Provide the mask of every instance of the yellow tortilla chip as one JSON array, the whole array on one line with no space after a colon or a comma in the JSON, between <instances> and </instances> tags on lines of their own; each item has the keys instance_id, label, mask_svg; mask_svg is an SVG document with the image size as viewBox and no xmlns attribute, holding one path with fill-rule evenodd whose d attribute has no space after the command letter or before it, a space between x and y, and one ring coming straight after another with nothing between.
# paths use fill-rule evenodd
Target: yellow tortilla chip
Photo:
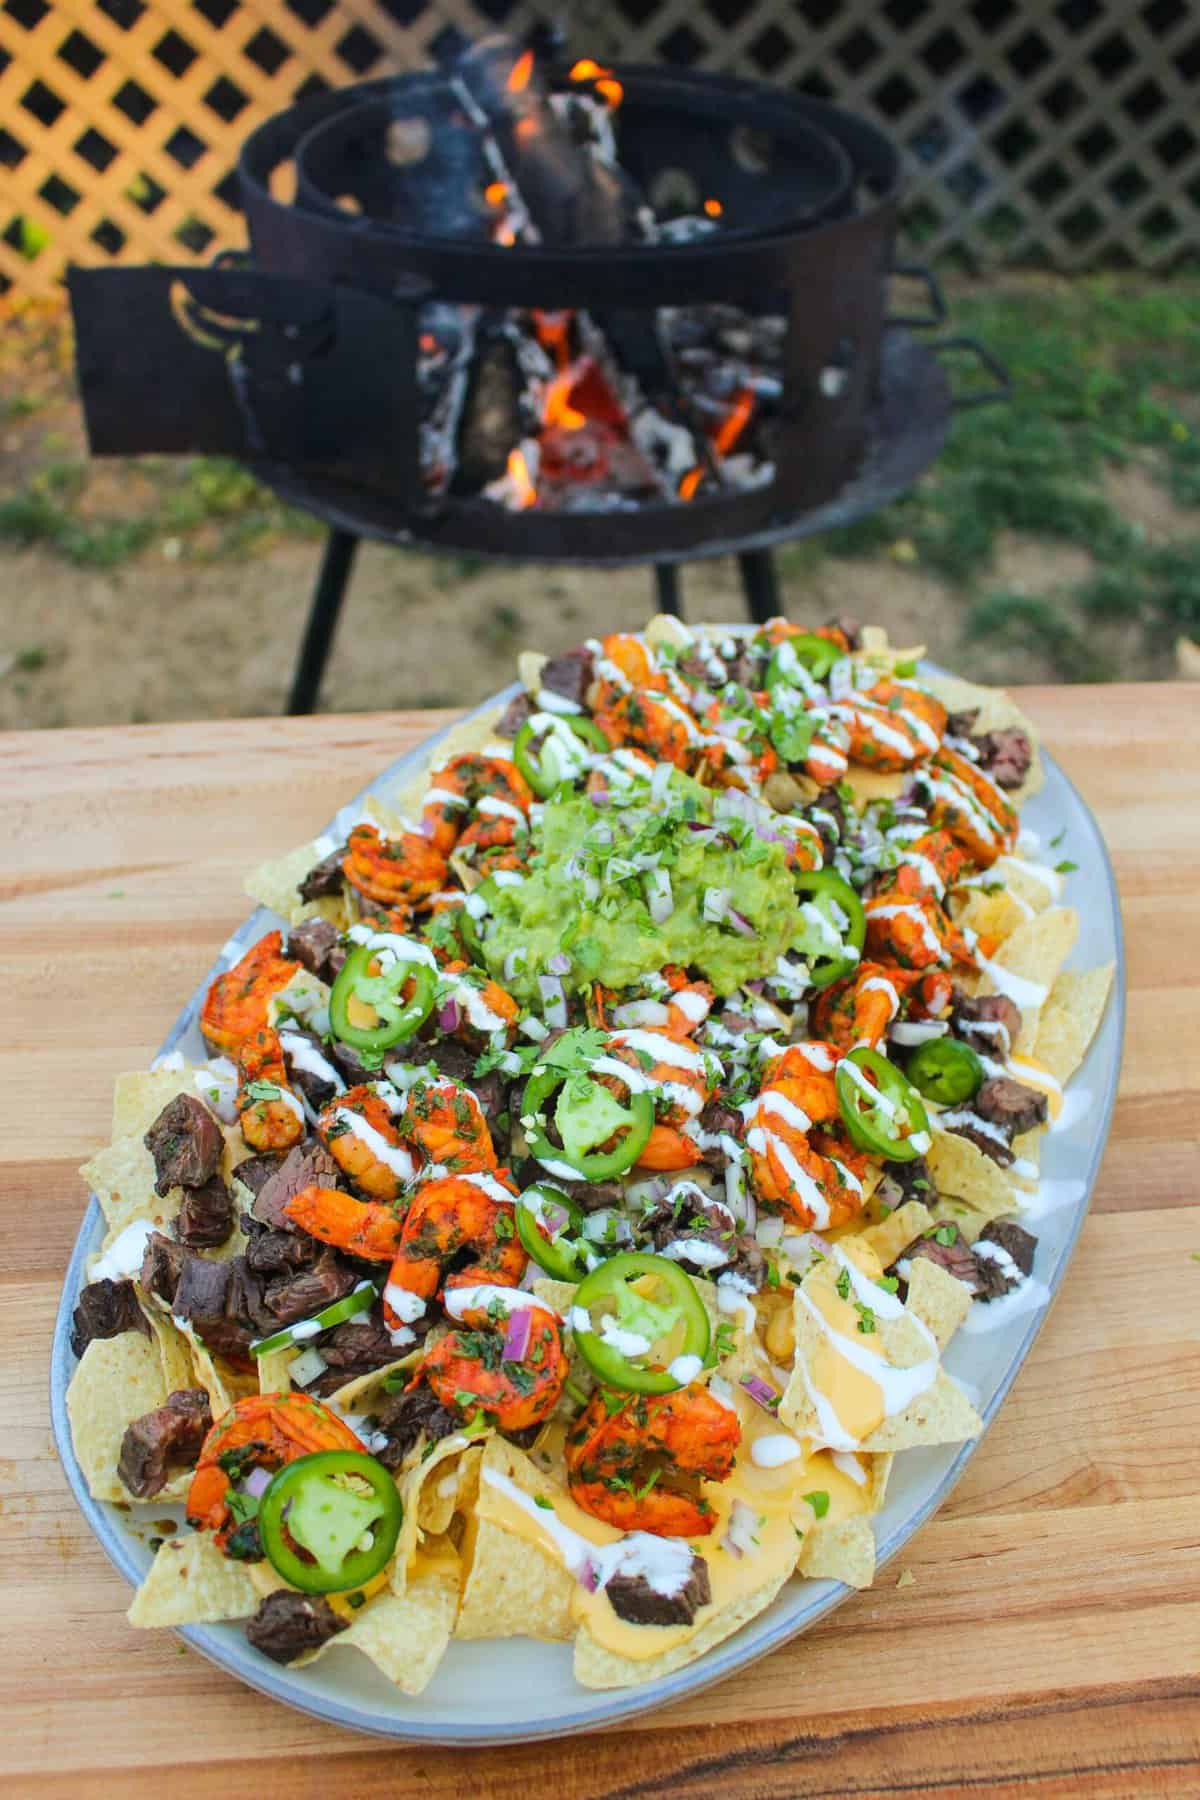
<instances>
[{"instance_id":1,"label":"yellow tortilla chip","mask_svg":"<svg viewBox=\"0 0 1200 1800\"><path fill-rule=\"evenodd\" d=\"M293 1348L270 1352L255 1359L258 1376L258 1391L264 1394L285 1394L291 1391L290 1366L298 1352Z\"/></svg>"},{"instance_id":2,"label":"yellow tortilla chip","mask_svg":"<svg viewBox=\"0 0 1200 1800\"><path fill-rule=\"evenodd\" d=\"M189 1324L182 1328L191 1346L196 1378L208 1393L214 1421L241 1399L260 1392L257 1371L234 1370L225 1359L214 1356Z\"/></svg>"},{"instance_id":3,"label":"yellow tortilla chip","mask_svg":"<svg viewBox=\"0 0 1200 1800\"><path fill-rule=\"evenodd\" d=\"M876 1546L874 1532L868 1518L861 1514L842 1519L823 1518L808 1527L799 1548L795 1572L808 1577L835 1579L857 1589L864 1589L872 1584L875 1572Z\"/></svg>"},{"instance_id":4,"label":"yellow tortilla chip","mask_svg":"<svg viewBox=\"0 0 1200 1800\"><path fill-rule=\"evenodd\" d=\"M243 890L257 903L277 914L289 924L297 924L304 916L332 916L331 923L344 924L342 901L335 895L316 902L305 903L300 900L298 889L306 874L322 857L315 840L295 848L281 857L263 862L246 877Z\"/></svg>"},{"instance_id":5,"label":"yellow tortilla chip","mask_svg":"<svg viewBox=\"0 0 1200 1800\"><path fill-rule=\"evenodd\" d=\"M982 1420L961 1389L940 1367L934 1384L899 1414L887 1419L863 1441L862 1448L867 1451L897 1451L918 1446L959 1443L978 1435L982 1430Z\"/></svg>"},{"instance_id":6,"label":"yellow tortilla chip","mask_svg":"<svg viewBox=\"0 0 1200 1800\"><path fill-rule=\"evenodd\" d=\"M907 1307L926 1325L936 1340L938 1349L941 1353L966 1317L972 1303L971 1293L967 1286L927 1257L921 1256L913 1261L908 1282Z\"/></svg>"},{"instance_id":7,"label":"yellow tortilla chip","mask_svg":"<svg viewBox=\"0 0 1200 1800\"><path fill-rule=\"evenodd\" d=\"M422 1545L423 1535L428 1529L422 1518L422 1503L426 1490L436 1496L436 1484L448 1473L455 1476L456 1495L467 1478L458 1474L458 1465L467 1452L482 1447L483 1439L470 1439L462 1432L456 1432L436 1442L430 1450L397 1478L404 1514L396 1550L389 1571L390 1588L397 1594L405 1591ZM433 1498L424 1509L426 1518L439 1516L442 1510ZM478 1462L478 1455L468 1458L472 1462ZM451 1507L445 1524L454 1513Z\"/></svg>"},{"instance_id":8,"label":"yellow tortilla chip","mask_svg":"<svg viewBox=\"0 0 1200 1800\"><path fill-rule=\"evenodd\" d=\"M575 1580L560 1562L531 1537L515 1534L493 1518L480 1516L478 1506L468 1520L462 1548L465 1575L455 1635L470 1638L530 1636L553 1641L567 1641L576 1630L570 1609ZM483 1470L496 1469L533 1496L557 1497L556 1485L508 1441L493 1436L483 1453Z\"/></svg>"},{"instance_id":9,"label":"yellow tortilla chip","mask_svg":"<svg viewBox=\"0 0 1200 1800\"><path fill-rule=\"evenodd\" d=\"M132 1071L118 1074L114 1086L112 1140L144 1134L167 1104L179 1094L199 1097L193 1079L197 1065L186 1061L181 1069L162 1068L150 1071Z\"/></svg>"},{"instance_id":10,"label":"yellow tortilla chip","mask_svg":"<svg viewBox=\"0 0 1200 1800\"><path fill-rule=\"evenodd\" d=\"M1015 895L1036 913L1046 910L1058 901L1063 879L1052 871L1045 873L1040 872L1040 865L1033 864L1017 854L1000 856L985 875L984 880L1002 880L1009 893Z\"/></svg>"},{"instance_id":11,"label":"yellow tortilla chip","mask_svg":"<svg viewBox=\"0 0 1200 1800\"><path fill-rule=\"evenodd\" d=\"M350 1380L334 1391L326 1402L336 1411L344 1415L348 1413L366 1414L371 1412L373 1403L383 1398L384 1384L389 1376L408 1369L420 1358L423 1350L419 1347L394 1361Z\"/></svg>"},{"instance_id":12,"label":"yellow tortilla chip","mask_svg":"<svg viewBox=\"0 0 1200 1800\"><path fill-rule=\"evenodd\" d=\"M1085 971L1062 970L1056 977L1038 1022L1035 1050L1036 1058L1060 1084L1065 1084L1081 1063L1104 1015L1114 978L1115 964L1110 963Z\"/></svg>"},{"instance_id":13,"label":"yellow tortilla chip","mask_svg":"<svg viewBox=\"0 0 1200 1800\"><path fill-rule=\"evenodd\" d=\"M1044 784L1044 771L1041 759L1038 734L1033 724L1004 689L980 686L951 675L936 674L922 677L922 684L942 702L951 714L976 709L979 714L972 731L975 735L1016 725L1028 737L1033 753L1029 770L1021 787L1009 791L1007 797L1019 809Z\"/></svg>"},{"instance_id":14,"label":"yellow tortilla chip","mask_svg":"<svg viewBox=\"0 0 1200 1800\"><path fill-rule=\"evenodd\" d=\"M408 817L418 819L428 786L433 785L431 772L442 767L455 756L477 752L495 740L495 729L504 709L498 706L488 709L477 718L465 719L454 725L441 741L423 751L413 773L388 793L389 804ZM525 654L536 658L539 670L548 658L529 652ZM503 754L510 755L511 745L505 744Z\"/></svg>"},{"instance_id":15,"label":"yellow tortilla chip","mask_svg":"<svg viewBox=\"0 0 1200 1800\"><path fill-rule=\"evenodd\" d=\"M1047 998L1078 933L1078 915L1072 908L1053 908L1023 922L1006 939L993 960L1003 970L1017 977L1021 984L1033 984L1027 992L1021 987L1018 1002L1022 1016L1022 1028L1013 1050L1018 1053L1032 1053L1038 1036L1040 1007L1045 1001L1038 1002L1037 991L1041 989ZM980 991L986 993L998 992L996 980L986 973Z\"/></svg>"},{"instance_id":16,"label":"yellow tortilla chip","mask_svg":"<svg viewBox=\"0 0 1200 1800\"><path fill-rule=\"evenodd\" d=\"M933 1216L925 1205L918 1201L907 1201L882 1221L852 1234L866 1244L877 1257L882 1268L887 1270L911 1243L933 1224Z\"/></svg>"},{"instance_id":17,"label":"yellow tortilla chip","mask_svg":"<svg viewBox=\"0 0 1200 1800\"><path fill-rule=\"evenodd\" d=\"M134 1420L162 1405L167 1397L157 1340L129 1330L110 1339L96 1339L88 1344L68 1387L67 1406L74 1451L93 1499L130 1503L132 1497L116 1471L125 1428Z\"/></svg>"},{"instance_id":18,"label":"yellow tortilla chip","mask_svg":"<svg viewBox=\"0 0 1200 1800\"><path fill-rule=\"evenodd\" d=\"M165 1389L168 1394L192 1387L196 1379L190 1343L175 1325L171 1317L158 1309L143 1306L142 1310L150 1325L158 1350Z\"/></svg>"},{"instance_id":19,"label":"yellow tortilla chip","mask_svg":"<svg viewBox=\"0 0 1200 1800\"><path fill-rule=\"evenodd\" d=\"M223 1555L208 1532L197 1532L163 1542L126 1615L130 1625L141 1628L171 1627L239 1619L251 1616L258 1606L258 1595L245 1565Z\"/></svg>"},{"instance_id":20,"label":"yellow tortilla chip","mask_svg":"<svg viewBox=\"0 0 1200 1800\"><path fill-rule=\"evenodd\" d=\"M153 1161L139 1134L118 1139L97 1152L79 1171L99 1201L110 1229L109 1238L114 1238L130 1224L139 1219L151 1220L159 1230L164 1230L176 1216L182 1203L182 1190L175 1187L163 1199L154 1192L155 1171Z\"/></svg>"},{"instance_id":21,"label":"yellow tortilla chip","mask_svg":"<svg viewBox=\"0 0 1200 1800\"><path fill-rule=\"evenodd\" d=\"M992 1219L1018 1212L1020 1207L1019 1195L1005 1172L965 1137L935 1130L927 1161L939 1198L934 1210L939 1218L956 1223L965 1239L971 1243Z\"/></svg>"},{"instance_id":22,"label":"yellow tortilla chip","mask_svg":"<svg viewBox=\"0 0 1200 1800\"><path fill-rule=\"evenodd\" d=\"M955 923L964 929L971 929L984 944L990 939L999 947L1029 917L1029 913L1006 887L992 894L980 886L958 891L953 911Z\"/></svg>"},{"instance_id":23,"label":"yellow tortilla chip","mask_svg":"<svg viewBox=\"0 0 1200 1800\"><path fill-rule=\"evenodd\" d=\"M575 1637L574 1678L584 1687L599 1689L640 1685L657 1679L690 1664L766 1609L777 1595L787 1577L786 1573L774 1577L707 1621L689 1640L658 1656L643 1660L632 1660L603 1647L584 1625Z\"/></svg>"}]
</instances>

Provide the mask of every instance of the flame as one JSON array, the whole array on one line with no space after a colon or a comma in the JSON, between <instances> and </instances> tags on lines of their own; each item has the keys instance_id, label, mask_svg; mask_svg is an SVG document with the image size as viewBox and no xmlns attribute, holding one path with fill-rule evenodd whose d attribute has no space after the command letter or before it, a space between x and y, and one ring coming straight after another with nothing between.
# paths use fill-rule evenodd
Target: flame
<instances>
[{"instance_id":1,"label":"flame","mask_svg":"<svg viewBox=\"0 0 1200 1800\"><path fill-rule=\"evenodd\" d=\"M534 56L532 51L527 49L517 60L510 72L506 83L507 91L514 94L522 92L528 87L534 70Z\"/></svg>"},{"instance_id":2,"label":"flame","mask_svg":"<svg viewBox=\"0 0 1200 1800\"><path fill-rule=\"evenodd\" d=\"M555 426L568 431L578 430L587 423L587 416L570 404L571 392L575 382L575 372L569 368L549 382L546 390L543 409L543 421L548 426Z\"/></svg>"},{"instance_id":3,"label":"flame","mask_svg":"<svg viewBox=\"0 0 1200 1800\"><path fill-rule=\"evenodd\" d=\"M715 219L721 217L724 209L720 200L714 197L709 197L703 203L703 210L710 217Z\"/></svg>"},{"instance_id":4,"label":"flame","mask_svg":"<svg viewBox=\"0 0 1200 1800\"><path fill-rule=\"evenodd\" d=\"M508 221L504 221L496 230L494 240L497 244L507 247L515 244L516 238L514 229Z\"/></svg>"},{"instance_id":5,"label":"flame","mask_svg":"<svg viewBox=\"0 0 1200 1800\"><path fill-rule=\"evenodd\" d=\"M703 479L705 471L702 466L698 465L687 472L680 481L678 492L681 500L689 501L693 498Z\"/></svg>"},{"instance_id":6,"label":"flame","mask_svg":"<svg viewBox=\"0 0 1200 1800\"><path fill-rule=\"evenodd\" d=\"M611 109L617 108L623 100L623 88L621 83L613 77L612 70L601 65L588 57L577 61L569 73L569 79L576 82L592 81L596 91Z\"/></svg>"},{"instance_id":7,"label":"flame","mask_svg":"<svg viewBox=\"0 0 1200 1800\"><path fill-rule=\"evenodd\" d=\"M576 82L588 80L611 74L611 70L604 68L592 59L588 58L581 58L574 64L569 73L569 79Z\"/></svg>"},{"instance_id":8,"label":"flame","mask_svg":"<svg viewBox=\"0 0 1200 1800\"><path fill-rule=\"evenodd\" d=\"M751 389L743 389L738 395L730 411L726 416L713 440L713 448L718 455L727 455L741 436L752 415L755 404L755 397Z\"/></svg>"},{"instance_id":9,"label":"flame","mask_svg":"<svg viewBox=\"0 0 1200 1800\"><path fill-rule=\"evenodd\" d=\"M508 191L506 183L497 180L488 184L484 191L485 202L492 207L498 207L504 203Z\"/></svg>"},{"instance_id":10,"label":"flame","mask_svg":"<svg viewBox=\"0 0 1200 1800\"><path fill-rule=\"evenodd\" d=\"M438 341L432 333L422 333L419 338L419 349L426 354L434 354L439 348Z\"/></svg>"},{"instance_id":11,"label":"flame","mask_svg":"<svg viewBox=\"0 0 1200 1800\"><path fill-rule=\"evenodd\" d=\"M517 142L525 142L537 136L540 129L537 119L530 115L521 118L517 121L513 131Z\"/></svg>"},{"instance_id":12,"label":"flame","mask_svg":"<svg viewBox=\"0 0 1200 1800\"><path fill-rule=\"evenodd\" d=\"M533 315L537 336L544 347L553 352L559 371L565 370L570 362L569 336L571 324L570 312L560 311L550 312L534 309Z\"/></svg>"},{"instance_id":13,"label":"flame","mask_svg":"<svg viewBox=\"0 0 1200 1800\"><path fill-rule=\"evenodd\" d=\"M509 455L507 463L507 473L514 491L514 500L519 509L524 510L534 505L536 501L536 489L530 475L527 463L520 449L514 448Z\"/></svg>"}]
</instances>

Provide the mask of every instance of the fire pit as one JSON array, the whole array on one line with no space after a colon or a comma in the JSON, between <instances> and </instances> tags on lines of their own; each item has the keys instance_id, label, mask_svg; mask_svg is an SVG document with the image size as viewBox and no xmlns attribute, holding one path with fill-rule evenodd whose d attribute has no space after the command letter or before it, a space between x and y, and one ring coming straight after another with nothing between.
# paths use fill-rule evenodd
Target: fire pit
<instances>
[{"instance_id":1,"label":"fire pit","mask_svg":"<svg viewBox=\"0 0 1200 1800\"><path fill-rule=\"evenodd\" d=\"M953 404L938 350L970 348L997 381L959 404L999 397L1007 382L984 348L967 339L921 340L946 314L929 272L892 266L901 170L896 150L873 125L831 106L731 77L549 60L499 38L474 46L448 67L349 88L302 103L265 123L245 143L239 173L251 244L249 260L224 256L213 270L72 271L81 385L93 451L207 450L239 455L282 496L332 526L290 709L311 710L357 541L365 535L422 548L520 560L655 564L661 605L678 610L677 563L734 551L754 618L779 610L768 546L856 518L905 490L939 450ZM919 317L887 314L890 274L921 280L928 302Z\"/></svg>"}]
</instances>

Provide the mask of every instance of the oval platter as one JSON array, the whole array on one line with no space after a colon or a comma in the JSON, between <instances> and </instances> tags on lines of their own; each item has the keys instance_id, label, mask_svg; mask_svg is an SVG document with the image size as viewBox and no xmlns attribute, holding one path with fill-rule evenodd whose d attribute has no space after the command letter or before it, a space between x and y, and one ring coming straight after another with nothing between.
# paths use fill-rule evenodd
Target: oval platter
<instances>
[{"instance_id":1,"label":"oval platter","mask_svg":"<svg viewBox=\"0 0 1200 1800\"><path fill-rule=\"evenodd\" d=\"M321 1720L377 1736L461 1747L517 1743L612 1727L724 1679L797 1636L848 1598L852 1590L836 1580L791 1580L768 1609L692 1665L642 1687L601 1691L584 1690L572 1679L570 1647L523 1639L453 1642L432 1682L419 1698L406 1698L359 1655L331 1655L309 1670L280 1667L253 1650L237 1624L184 1627L180 1634L192 1648L251 1687ZM946 1369L962 1384L989 1426L1032 1347L1068 1268L1101 1163L1116 1097L1124 1027L1124 953L1119 904L1110 861L1096 822L1079 793L1044 750L1045 785L1022 809L1022 823L1046 839L1063 830L1077 869L1071 889L1080 911L1079 936L1068 966L1116 962L1112 1000L1083 1064L1072 1079L1062 1117L1044 1141L1043 1188L1054 1199L1031 1219L1038 1234L1036 1276L1048 1292L1043 1303L986 1332L957 1334L946 1355ZM70 1347L71 1317L89 1258L104 1238L104 1219L94 1196L88 1205L66 1275L54 1333L51 1367L51 1410L57 1448L75 1497L97 1540L119 1573L137 1586L154 1558L127 1511L91 1498L71 1444L65 1393L76 1362ZM875 1520L880 1565L886 1564L943 1503L975 1453L981 1438L961 1447L910 1449L896 1464L885 1505ZM206 1055L196 1020L210 982L279 919L259 907L227 943L165 1038L160 1052ZM387 767L329 823L329 832L358 816L364 798L413 780L453 727L448 727ZM515 683L467 715L473 719L504 703L520 690Z\"/></svg>"}]
</instances>

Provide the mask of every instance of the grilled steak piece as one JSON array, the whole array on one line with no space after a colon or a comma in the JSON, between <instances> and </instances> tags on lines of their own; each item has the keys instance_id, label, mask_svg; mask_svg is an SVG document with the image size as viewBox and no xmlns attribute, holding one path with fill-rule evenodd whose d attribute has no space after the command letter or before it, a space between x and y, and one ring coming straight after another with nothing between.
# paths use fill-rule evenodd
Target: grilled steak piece
<instances>
[{"instance_id":1,"label":"grilled steak piece","mask_svg":"<svg viewBox=\"0 0 1200 1800\"><path fill-rule=\"evenodd\" d=\"M619 1573L611 1577L604 1589L618 1617L637 1624L658 1625L691 1625L699 1608L711 1601L711 1589L707 1562L701 1555L693 1553L690 1572L685 1582L676 1592L664 1594L657 1591L644 1575Z\"/></svg>"},{"instance_id":2,"label":"grilled steak piece","mask_svg":"<svg viewBox=\"0 0 1200 1800\"><path fill-rule=\"evenodd\" d=\"M71 1344L75 1357L81 1357L88 1343L96 1339L109 1339L131 1329L150 1337L150 1326L138 1303L132 1281L103 1278L83 1287L73 1314Z\"/></svg>"},{"instance_id":3,"label":"grilled steak piece","mask_svg":"<svg viewBox=\"0 0 1200 1800\"><path fill-rule=\"evenodd\" d=\"M280 1165L257 1192L252 1210L253 1215L259 1222L277 1230L293 1232L296 1228L283 1211L285 1204L305 1187L313 1185L335 1188L341 1186L341 1173L332 1156L319 1141L313 1139L294 1147Z\"/></svg>"},{"instance_id":4,"label":"grilled steak piece","mask_svg":"<svg viewBox=\"0 0 1200 1800\"><path fill-rule=\"evenodd\" d=\"M214 1247L226 1241L233 1226L234 1212L232 1196L219 1172L202 1186L186 1189L183 1203L174 1223L175 1234L179 1241L191 1247Z\"/></svg>"},{"instance_id":5,"label":"grilled steak piece","mask_svg":"<svg viewBox=\"0 0 1200 1800\"><path fill-rule=\"evenodd\" d=\"M987 1300L1001 1297L1032 1274L1037 1238L1013 1221L994 1221L985 1228L976 1241L974 1251L980 1274L981 1298Z\"/></svg>"},{"instance_id":6,"label":"grilled steak piece","mask_svg":"<svg viewBox=\"0 0 1200 1800\"><path fill-rule=\"evenodd\" d=\"M291 1590L278 1590L265 1598L246 1626L246 1635L252 1646L277 1663L290 1663L302 1654L319 1648L347 1627L348 1621L340 1617L323 1597L305 1595Z\"/></svg>"},{"instance_id":7,"label":"grilled steak piece","mask_svg":"<svg viewBox=\"0 0 1200 1800\"><path fill-rule=\"evenodd\" d=\"M729 1136L740 1142L743 1120L740 1113L719 1101L710 1101L700 1113L698 1122L701 1132L713 1136ZM706 1147L700 1151L700 1159L705 1165L718 1171L723 1170L730 1160L724 1147L718 1144Z\"/></svg>"},{"instance_id":8,"label":"grilled steak piece","mask_svg":"<svg viewBox=\"0 0 1200 1800\"><path fill-rule=\"evenodd\" d=\"M307 1101L315 1112L319 1112L345 1088L338 1071L331 1061L320 1038L313 1032L291 1025L280 1028L279 1036L290 1083Z\"/></svg>"},{"instance_id":9,"label":"grilled steak piece","mask_svg":"<svg viewBox=\"0 0 1200 1800\"><path fill-rule=\"evenodd\" d=\"M310 1317L350 1291L357 1278L332 1249L325 1249L317 1258L311 1267L272 1283L263 1294L263 1304L277 1325L286 1325Z\"/></svg>"},{"instance_id":10,"label":"grilled steak piece","mask_svg":"<svg viewBox=\"0 0 1200 1800\"><path fill-rule=\"evenodd\" d=\"M926 1161L922 1156L905 1163L889 1163L885 1165L884 1174L877 1190L878 1197L893 1211L908 1201L918 1201L931 1208L937 1199L937 1190Z\"/></svg>"},{"instance_id":11,"label":"grilled steak piece","mask_svg":"<svg viewBox=\"0 0 1200 1800\"><path fill-rule=\"evenodd\" d=\"M535 709L533 699L527 691L521 691L510 700L494 729L498 737L514 740L521 728Z\"/></svg>"},{"instance_id":12,"label":"grilled steak piece","mask_svg":"<svg viewBox=\"0 0 1200 1800\"><path fill-rule=\"evenodd\" d=\"M281 1154L265 1153L251 1156L235 1166L232 1175L247 1188L253 1196L257 1196L262 1187L272 1174L279 1168L283 1158Z\"/></svg>"},{"instance_id":13,"label":"grilled steak piece","mask_svg":"<svg viewBox=\"0 0 1200 1800\"><path fill-rule=\"evenodd\" d=\"M262 1282L248 1266L244 1255L220 1263L187 1250L172 1304L174 1315L189 1322L211 1353L231 1358L245 1357L252 1341L275 1328L278 1320L264 1308Z\"/></svg>"},{"instance_id":14,"label":"grilled steak piece","mask_svg":"<svg viewBox=\"0 0 1200 1800\"><path fill-rule=\"evenodd\" d=\"M681 1206L673 1203L669 1196L647 1211L635 1225L636 1237L658 1253L666 1254L688 1272L716 1280L719 1274L734 1272L746 1278L757 1290L763 1283L767 1262L753 1234L739 1234L726 1208L718 1202L704 1202L690 1194Z\"/></svg>"},{"instance_id":15,"label":"grilled steak piece","mask_svg":"<svg viewBox=\"0 0 1200 1800\"><path fill-rule=\"evenodd\" d=\"M833 617L825 622L827 627L840 630L845 637L852 651L860 648L862 641L862 624L856 617L847 615Z\"/></svg>"},{"instance_id":16,"label":"grilled steak piece","mask_svg":"<svg viewBox=\"0 0 1200 1800\"><path fill-rule=\"evenodd\" d=\"M308 972L331 984L345 956L340 956L340 935L336 927L326 919L315 917L290 928L287 937L287 954L299 962Z\"/></svg>"},{"instance_id":17,"label":"grilled steak piece","mask_svg":"<svg viewBox=\"0 0 1200 1800\"><path fill-rule=\"evenodd\" d=\"M1011 999L1004 995L968 996L955 989L951 1023L952 1034L980 1053L995 1058L1007 1057L1020 1034L1022 1021L1019 1009Z\"/></svg>"},{"instance_id":18,"label":"grilled steak piece","mask_svg":"<svg viewBox=\"0 0 1200 1800\"><path fill-rule=\"evenodd\" d=\"M830 860L839 843L850 834L852 824L837 788L831 786L821 790L810 804L802 810L803 816L820 834L826 860Z\"/></svg>"},{"instance_id":19,"label":"grilled steak piece","mask_svg":"<svg viewBox=\"0 0 1200 1800\"><path fill-rule=\"evenodd\" d=\"M988 1121L1009 1128L1013 1136L1017 1136L1046 1121L1048 1108L1047 1097L1043 1092L1007 1077L991 1077L983 1083L974 1100L975 1112Z\"/></svg>"},{"instance_id":20,"label":"grilled steak piece","mask_svg":"<svg viewBox=\"0 0 1200 1800\"><path fill-rule=\"evenodd\" d=\"M593 654L584 646L580 645L548 660L540 672L539 688L561 696L581 707L592 678Z\"/></svg>"},{"instance_id":21,"label":"grilled steak piece","mask_svg":"<svg viewBox=\"0 0 1200 1800\"><path fill-rule=\"evenodd\" d=\"M347 853L347 847L343 844L325 856L310 868L298 887L299 898L306 902L320 898L341 895L343 886L342 863Z\"/></svg>"},{"instance_id":22,"label":"grilled steak piece","mask_svg":"<svg viewBox=\"0 0 1200 1800\"><path fill-rule=\"evenodd\" d=\"M376 1416L376 1428L388 1437L387 1445L375 1453L383 1464L390 1469L398 1468L408 1452L424 1434L428 1443L436 1442L460 1428L461 1420L452 1412L442 1406L429 1387L423 1384L412 1390L386 1397Z\"/></svg>"},{"instance_id":23,"label":"grilled steak piece","mask_svg":"<svg viewBox=\"0 0 1200 1800\"><path fill-rule=\"evenodd\" d=\"M167 1104L146 1133L143 1140L154 1160L156 1172L155 1192L164 1198L173 1186L202 1187L218 1170L224 1147L224 1139L217 1122L198 1099L181 1094Z\"/></svg>"},{"instance_id":24,"label":"grilled steak piece","mask_svg":"<svg viewBox=\"0 0 1200 1800\"><path fill-rule=\"evenodd\" d=\"M349 1321L336 1327L321 1346L321 1354L329 1366L344 1371L352 1369L364 1373L373 1368L383 1366L397 1359L398 1352L381 1317L358 1323Z\"/></svg>"},{"instance_id":25,"label":"grilled steak piece","mask_svg":"<svg viewBox=\"0 0 1200 1800\"><path fill-rule=\"evenodd\" d=\"M172 1307L184 1264L190 1253L185 1247L156 1231L148 1239L138 1280L144 1291L164 1301L168 1306Z\"/></svg>"},{"instance_id":26,"label":"grilled steak piece","mask_svg":"<svg viewBox=\"0 0 1200 1800\"><path fill-rule=\"evenodd\" d=\"M205 1389L186 1389L173 1392L162 1406L132 1421L124 1433L119 1455L118 1472L123 1483L135 1498L145 1500L159 1493L166 1484L169 1467L193 1467L212 1424L209 1399Z\"/></svg>"},{"instance_id":27,"label":"grilled steak piece","mask_svg":"<svg viewBox=\"0 0 1200 1800\"><path fill-rule=\"evenodd\" d=\"M1032 746L1028 735L1018 727L1009 727L991 731L973 740L979 754L979 764L998 786L1007 789L1019 788L1028 773L1032 759Z\"/></svg>"},{"instance_id":28,"label":"grilled steak piece","mask_svg":"<svg viewBox=\"0 0 1200 1800\"><path fill-rule=\"evenodd\" d=\"M987 1120L971 1108L966 1106L943 1112L939 1117L939 1129L964 1137L999 1167L1008 1168L1016 1158L1011 1146L1011 1129L1006 1125Z\"/></svg>"},{"instance_id":29,"label":"grilled steak piece","mask_svg":"<svg viewBox=\"0 0 1200 1800\"><path fill-rule=\"evenodd\" d=\"M245 1255L248 1267L256 1274L265 1278L294 1274L313 1265L324 1248L306 1233L293 1231L277 1231L263 1225L250 1214L242 1214L241 1223L248 1239Z\"/></svg>"},{"instance_id":30,"label":"grilled steak piece","mask_svg":"<svg viewBox=\"0 0 1200 1800\"><path fill-rule=\"evenodd\" d=\"M918 1259L930 1260L966 1285L974 1297L986 1291L984 1277L972 1249L963 1238L957 1225L943 1225L938 1226L939 1231L953 1231L954 1237L952 1243L944 1244L935 1236L919 1238L905 1250L902 1260L912 1262Z\"/></svg>"}]
</instances>

